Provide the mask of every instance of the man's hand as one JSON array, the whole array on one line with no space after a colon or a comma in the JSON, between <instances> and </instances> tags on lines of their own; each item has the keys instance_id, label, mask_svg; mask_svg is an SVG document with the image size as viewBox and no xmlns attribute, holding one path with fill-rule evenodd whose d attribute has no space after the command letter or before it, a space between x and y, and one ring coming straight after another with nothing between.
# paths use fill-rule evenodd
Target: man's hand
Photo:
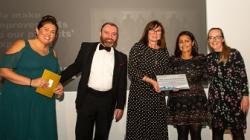
<instances>
[{"instance_id":1,"label":"man's hand","mask_svg":"<svg viewBox=\"0 0 250 140\"><path fill-rule=\"evenodd\" d=\"M57 96L59 98L63 95L64 89L61 83L60 82L56 88L55 88L54 92Z\"/></svg>"},{"instance_id":2,"label":"man's hand","mask_svg":"<svg viewBox=\"0 0 250 140\"><path fill-rule=\"evenodd\" d=\"M114 114L116 122L117 122L122 118L123 114L123 110L121 109L115 109Z\"/></svg>"}]
</instances>

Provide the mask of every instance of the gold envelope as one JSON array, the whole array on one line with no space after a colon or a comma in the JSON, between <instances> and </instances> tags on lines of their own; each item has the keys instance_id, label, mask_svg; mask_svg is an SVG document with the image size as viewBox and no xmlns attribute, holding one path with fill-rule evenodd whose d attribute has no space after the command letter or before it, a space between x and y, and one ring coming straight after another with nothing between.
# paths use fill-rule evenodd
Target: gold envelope
<instances>
[{"instance_id":1,"label":"gold envelope","mask_svg":"<svg viewBox=\"0 0 250 140\"><path fill-rule=\"evenodd\" d=\"M36 90L36 92L43 95L51 98L53 95L54 94L54 90L57 86L61 77L61 76L53 72L46 69L45 69L42 76L42 79L47 80L49 84L48 88L42 88L38 87Z\"/></svg>"}]
</instances>

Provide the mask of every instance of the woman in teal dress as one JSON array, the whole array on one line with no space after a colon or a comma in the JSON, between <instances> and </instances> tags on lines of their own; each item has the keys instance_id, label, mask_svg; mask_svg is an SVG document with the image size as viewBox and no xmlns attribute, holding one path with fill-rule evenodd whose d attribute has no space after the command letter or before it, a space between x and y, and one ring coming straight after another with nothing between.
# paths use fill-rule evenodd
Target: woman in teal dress
<instances>
[{"instance_id":1,"label":"woman in teal dress","mask_svg":"<svg viewBox=\"0 0 250 140\"><path fill-rule=\"evenodd\" d=\"M49 83L41 78L44 68L59 74L59 65L55 53L51 47L51 44L53 44L58 32L58 27L55 17L47 15L49 16L43 16L36 29L36 38L28 40L18 40L12 44L12 45L5 53L4 57L0 63L0 75L5 79L0 97L0 140L57 140L56 116L55 103L55 96L49 98L43 95L36 93L35 91L37 87L42 87L46 88ZM63 87L60 83L55 90L55 94L58 96L62 95L63 91Z\"/></svg>"}]
</instances>

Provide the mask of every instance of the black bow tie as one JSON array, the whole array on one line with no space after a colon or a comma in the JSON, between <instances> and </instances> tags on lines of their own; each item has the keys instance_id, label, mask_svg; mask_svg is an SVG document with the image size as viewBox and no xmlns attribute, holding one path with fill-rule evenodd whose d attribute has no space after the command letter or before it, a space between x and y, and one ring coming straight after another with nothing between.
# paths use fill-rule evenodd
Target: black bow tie
<instances>
[{"instance_id":1,"label":"black bow tie","mask_svg":"<svg viewBox=\"0 0 250 140\"><path fill-rule=\"evenodd\" d=\"M99 50L107 50L105 51L110 52L111 51L111 47L106 47L101 44L100 43Z\"/></svg>"}]
</instances>

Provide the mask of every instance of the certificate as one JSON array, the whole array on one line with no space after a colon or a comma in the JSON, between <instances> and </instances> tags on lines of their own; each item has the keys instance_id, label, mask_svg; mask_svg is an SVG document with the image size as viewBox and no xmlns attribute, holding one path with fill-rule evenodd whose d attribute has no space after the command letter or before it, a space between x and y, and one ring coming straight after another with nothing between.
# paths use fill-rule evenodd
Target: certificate
<instances>
[{"instance_id":1,"label":"certificate","mask_svg":"<svg viewBox=\"0 0 250 140\"><path fill-rule=\"evenodd\" d=\"M185 74L172 74L170 75L157 75L156 77L161 90L162 91L170 90L174 90L189 89L189 87L187 79Z\"/></svg>"},{"instance_id":2,"label":"certificate","mask_svg":"<svg viewBox=\"0 0 250 140\"><path fill-rule=\"evenodd\" d=\"M36 92L43 95L51 98L53 96L54 92L54 90L57 86L61 77L61 76L53 72L46 69L45 69L42 76L42 79L46 80L48 83L48 87L46 88L40 88L40 87L36 89Z\"/></svg>"}]
</instances>

